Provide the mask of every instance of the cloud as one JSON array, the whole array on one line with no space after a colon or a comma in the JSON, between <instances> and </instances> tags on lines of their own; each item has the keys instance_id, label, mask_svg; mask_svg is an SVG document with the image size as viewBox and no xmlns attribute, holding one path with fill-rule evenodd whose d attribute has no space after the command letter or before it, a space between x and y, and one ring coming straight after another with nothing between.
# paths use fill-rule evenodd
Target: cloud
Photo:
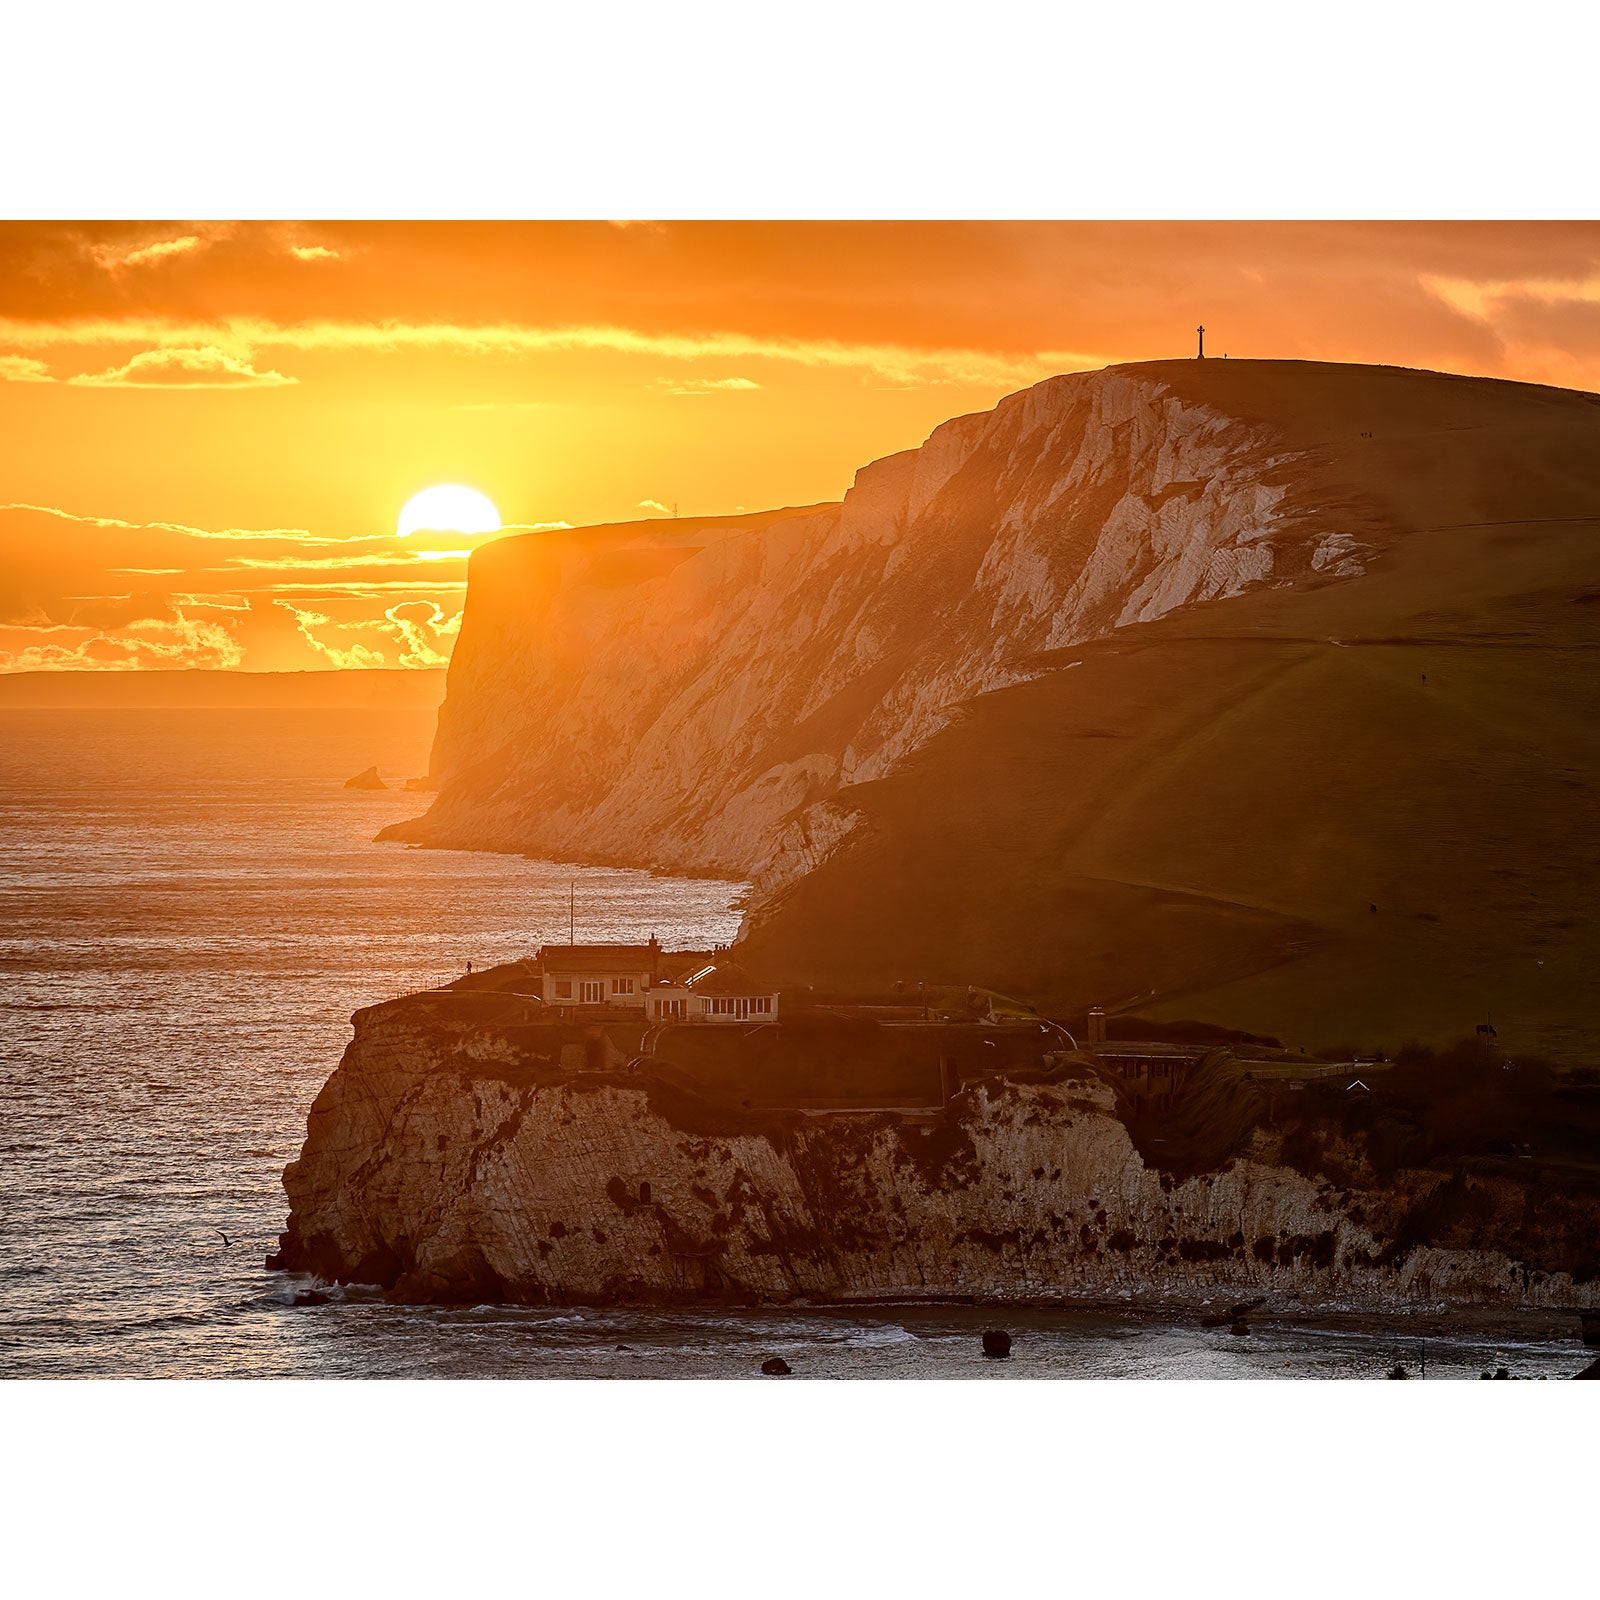
<instances>
[{"instance_id":1,"label":"cloud","mask_svg":"<svg viewBox=\"0 0 1600 1600\"><path fill-rule=\"evenodd\" d=\"M291 555L266 557L240 556L230 557L225 567L203 569L212 572L225 571L229 568L266 571L282 570L299 571L314 571L371 568L407 567L420 562L435 562L445 560L465 560L471 553L469 549L453 551L422 551L402 550L322 557Z\"/></svg>"},{"instance_id":2,"label":"cloud","mask_svg":"<svg viewBox=\"0 0 1600 1600\"><path fill-rule=\"evenodd\" d=\"M408 668L427 668L445 665L449 660L448 652L440 651L437 646L447 627L447 618L443 610L433 601L418 600L399 604L389 608L385 614L398 631L403 648L398 664Z\"/></svg>"},{"instance_id":3,"label":"cloud","mask_svg":"<svg viewBox=\"0 0 1600 1600\"><path fill-rule=\"evenodd\" d=\"M331 260L344 260L345 256L339 251L320 245L289 245L288 253L300 261L309 262Z\"/></svg>"},{"instance_id":4,"label":"cloud","mask_svg":"<svg viewBox=\"0 0 1600 1600\"><path fill-rule=\"evenodd\" d=\"M358 541L387 539L389 535L364 535L342 538L312 535L309 530L289 528L255 529L234 528L213 530L167 521L137 522L118 518L71 513L63 509L29 503L14 502L0 504L0 512L14 511L34 513L105 529L120 529L132 531L159 531L212 540L286 540L313 545L342 545Z\"/></svg>"},{"instance_id":5,"label":"cloud","mask_svg":"<svg viewBox=\"0 0 1600 1600\"><path fill-rule=\"evenodd\" d=\"M1462 314L1483 320L1492 319L1498 309L1507 302L1521 300L1550 304L1582 302L1600 304L1600 276L1566 279L1533 278L1516 280L1485 280L1424 274L1418 279L1423 288Z\"/></svg>"},{"instance_id":6,"label":"cloud","mask_svg":"<svg viewBox=\"0 0 1600 1600\"><path fill-rule=\"evenodd\" d=\"M654 499L646 499L638 502L638 509L645 510L668 515L672 514L672 508Z\"/></svg>"},{"instance_id":7,"label":"cloud","mask_svg":"<svg viewBox=\"0 0 1600 1600\"><path fill-rule=\"evenodd\" d=\"M390 658L382 649L349 635L380 634L397 647L396 665L413 669L444 666L451 659L448 643L461 626L461 613L448 614L438 600L403 600L392 605L380 617L339 621L327 612L279 598L271 604L291 616L302 640L329 665L347 670L387 666Z\"/></svg>"},{"instance_id":8,"label":"cloud","mask_svg":"<svg viewBox=\"0 0 1600 1600\"><path fill-rule=\"evenodd\" d=\"M424 623L431 628L443 618L443 612L434 602L422 601L402 603L390 609L386 614L391 621L398 623Z\"/></svg>"},{"instance_id":9,"label":"cloud","mask_svg":"<svg viewBox=\"0 0 1600 1600\"><path fill-rule=\"evenodd\" d=\"M51 383L56 381L46 363L36 358L14 355L0 355L0 380L12 382L35 383Z\"/></svg>"},{"instance_id":10,"label":"cloud","mask_svg":"<svg viewBox=\"0 0 1600 1600\"><path fill-rule=\"evenodd\" d=\"M155 638L138 637L127 640L139 665L228 668L239 668L243 659L243 647L230 631L216 622L190 620L180 616L174 622L141 624L141 634L154 630Z\"/></svg>"},{"instance_id":11,"label":"cloud","mask_svg":"<svg viewBox=\"0 0 1600 1600\"><path fill-rule=\"evenodd\" d=\"M17 608L0 620L0 672L40 670L164 670L187 667L281 671L330 668L356 670L397 665L417 669L444 666L461 623L464 593L461 585L435 581L426 587L397 585L283 586L276 592L237 594L148 592L122 595L70 596L48 610Z\"/></svg>"},{"instance_id":12,"label":"cloud","mask_svg":"<svg viewBox=\"0 0 1600 1600\"><path fill-rule=\"evenodd\" d=\"M137 623L138 632L102 631L72 647L51 644L31 645L18 652L0 651L0 670L11 671L75 669L82 670L174 669L191 668L234 669L241 665L245 651L235 635L217 622L173 616L172 620L148 620Z\"/></svg>"},{"instance_id":13,"label":"cloud","mask_svg":"<svg viewBox=\"0 0 1600 1600\"><path fill-rule=\"evenodd\" d=\"M244 596L253 596L270 614L253 618L242 637L249 666L279 671L321 663L285 613L270 607L271 599L301 597L298 603L331 612L346 627L353 611L377 620L388 606L420 597L457 609L466 574L465 542L439 541L439 549L397 548L389 532L334 539L294 528L203 528L174 521L145 522L123 517L84 515L57 507L15 502L0 505L0 629L51 627L74 630L70 638L0 638L0 647L83 641L89 633L145 632L145 622L229 618L217 606L217 591L226 590L234 597L227 610L236 619L243 615ZM332 629L315 636L323 643L350 641ZM385 637L397 637L392 622L382 620ZM207 591L203 610L195 591Z\"/></svg>"},{"instance_id":14,"label":"cloud","mask_svg":"<svg viewBox=\"0 0 1600 1600\"><path fill-rule=\"evenodd\" d=\"M230 556L222 566L197 569L212 574L285 571L310 573L323 571L404 569L421 564L436 567L441 563L465 563L474 552L469 548L416 550L409 549L324 557L305 556L294 554L279 556Z\"/></svg>"},{"instance_id":15,"label":"cloud","mask_svg":"<svg viewBox=\"0 0 1600 1600\"><path fill-rule=\"evenodd\" d=\"M153 592L146 592L123 596L95 597L80 600L70 613L67 625L113 631L145 623L168 623L182 620L169 595Z\"/></svg>"},{"instance_id":16,"label":"cloud","mask_svg":"<svg viewBox=\"0 0 1600 1600\"><path fill-rule=\"evenodd\" d=\"M324 614L299 608L281 598L272 603L293 617L301 636L314 652L335 668L353 670L385 666L386 659L383 653L358 641L346 646L325 642L317 637L312 629L332 625L334 620Z\"/></svg>"},{"instance_id":17,"label":"cloud","mask_svg":"<svg viewBox=\"0 0 1600 1600\"><path fill-rule=\"evenodd\" d=\"M70 385L133 388L200 388L279 387L300 381L274 371L258 372L248 361L212 346L196 347L164 347L139 352L120 367L96 374L80 374L66 380Z\"/></svg>"},{"instance_id":18,"label":"cloud","mask_svg":"<svg viewBox=\"0 0 1600 1600\"><path fill-rule=\"evenodd\" d=\"M362 579L350 581L279 583L252 585L252 592L307 599L315 597L320 600L335 598L349 599L372 598L398 593L432 593L465 590L467 583L432 579L415 581L375 581Z\"/></svg>"},{"instance_id":19,"label":"cloud","mask_svg":"<svg viewBox=\"0 0 1600 1600\"><path fill-rule=\"evenodd\" d=\"M151 268L172 260L207 248L233 231L233 225L226 223L192 225L197 230L177 237L130 246L125 242L107 241L87 247L89 258L106 272L116 275L130 268Z\"/></svg>"},{"instance_id":20,"label":"cloud","mask_svg":"<svg viewBox=\"0 0 1600 1600\"><path fill-rule=\"evenodd\" d=\"M761 390L763 386L759 383L742 377L734 377L723 379L690 379L676 380L665 378L657 379L657 385L667 387L673 395L703 395L721 392Z\"/></svg>"},{"instance_id":21,"label":"cloud","mask_svg":"<svg viewBox=\"0 0 1600 1600\"><path fill-rule=\"evenodd\" d=\"M247 361L263 350L396 352L409 350L444 351L487 356L523 356L547 352L603 352L689 362L767 360L809 368L860 371L892 383L1024 386L1052 373L1106 365L1119 357L1055 349L1015 355L960 347L924 347L712 331L701 333L655 333L613 324L532 325L516 323L471 324L399 321L312 321L281 323L259 318L228 318L203 324L147 317L122 319L94 318L54 321L0 318L0 345L21 349L143 344L160 349L207 347Z\"/></svg>"},{"instance_id":22,"label":"cloud","mask_svg":"<svg viewBox=\"0 0 1600 1600\"><path fill-rule=\"evenodd\" d=\"M49 355L34 342L96 344L110 353L76 365L100 370L145 347L215 344L262 370L301 371L275 349L435 349L503 356L563 348L639 352L638 374L738 372L777 388L768 361L847 369L883 389L925 390L969 377L977 388L1017 388L1048 372L1179 353L1200 312L1236 355L1380 360L1519 374L1502 343L1418 282L1565 284L1592 276L1600 264L1600 229L1593 224L1385 223L673 224L668 247L648 229L590 223L461 231L461 224L268 222L239 224L228 238L109 274L93 263L95 249L113 262L186 239L212 240L211 222L19 224L0 243L17 266L6 303L18 354ZM339 272L307 255L329 248L347 259Z\"/></svg>"},{"instance_id":23,"label":"cloud","mask_svg":"<svg viewBox=\"0 0 1600 1600\"><path fill-rule=\"evenodd\" d=\"M1481 279L1425 274L1418 279L1423 289L1492 341L1501 357L1497 365L1523 379L1580 388L1595 387L1594 358L1600 351L1600 275L1567 278Z\"/></svg>"},{"instance_id":24,"label":"cloud","mask_svg":"<svg viewBox=\"0 0 1600 1600\"><path fill-rule=\"evenodd\" d=\"M120 257L121 266L142 266L156 264L175 255L185 254L203 247L204 242L198 235L187 235L171 240L157 242L145 247L127 253Z\"/></svg>"},{"instance_id":25,"label":"cloud","mask_svg":"<svg viewBox=\"0 0 1600 1600\"><path fill-rule=\"evenodd\" d=\"M20 651L0 650L0 672L22 672L81 667L86 664L77 649L52 644L27 646Z\"/></svg>"}]
</instances>

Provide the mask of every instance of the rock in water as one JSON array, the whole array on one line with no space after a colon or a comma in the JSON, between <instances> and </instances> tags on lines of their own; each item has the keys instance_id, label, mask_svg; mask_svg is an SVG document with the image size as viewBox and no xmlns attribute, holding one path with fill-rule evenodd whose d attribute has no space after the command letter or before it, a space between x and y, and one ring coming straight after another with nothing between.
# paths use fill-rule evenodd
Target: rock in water
<instances>
[{"instance_id":1,"label":"rock in water","mask_svg":"<svg viewBox=\"0 0 1600 1600\"><path fill-rule=\"evenodd\" d=\"M297 1307L309 1307L323 1305L330 1303L330 1296L322 1291L312 1289L295 1292L292 1304Z\"/></svg>"},{"instance_id":2,"label":"rock in water","mask_svg":"<svg viewBox=\"0 0 1600 1600\"><path fill-rule=\"evenodd\" d=\"M991 1329L982 1333L982 1345L985 1358L1002 1359L1008 1358L1013 1344L1010 1335L1003 1330Z\"/></svg>"},{"instance_id":3,"label":"rock in water","mask_svg":"<svg viewBox=\"0 0 1600 1600\"><path fill-rule=\"evenodd\" d=\"M1250 1330L1247 1322L1240 1320L1233 1323L1230 1328L1230 1333L1235 1336L1244 1336L1249 1334Z\"/></svg>"},{"instance_id":4,"label":"rock in water","mask_svg":"<svg viewBox=\"0 0 1600 1600\"><path fill-rule=\"evenodd\" d=\"M771 1357L764 1361L761 1368L762 1374L770 1376L784 1376L791 1375L792 1369L782 1357Z\"/></svg>"},{"instance_id":5,"label":"rock in water","mask_svg":"<svg viewBox=\"0 0 1600 1600\"><path fill-rule=\"evenodd\" d=\"M344 785L347 789L384 790L388 787L381 779L375 766L370 766L362 772L348 779Z\"/></svg>"},{"instance_id":6,"label":"rock in water","mask_svg":"<svg viewBox=\"0 0 1600 1600\"><path fill-rule=\"evenodd\" d=\"M1387 1376L1391 1379L1407 1380L1410 1376L1409 1372L1403 1364L1396 1364L1392 1369Z\"/></svg>"},{"instance_id":7,"label":"rock in water","mask_svg":"<svg viewBox=\"0 0 1600 1600\"><path fill-rule=\"evenodd\" d=\"M1600 1359L1597 1359L1581 1371L1574 1375L1574 1379L1591 1379L1600 1380Z\"/></svg>"}]
</instances>

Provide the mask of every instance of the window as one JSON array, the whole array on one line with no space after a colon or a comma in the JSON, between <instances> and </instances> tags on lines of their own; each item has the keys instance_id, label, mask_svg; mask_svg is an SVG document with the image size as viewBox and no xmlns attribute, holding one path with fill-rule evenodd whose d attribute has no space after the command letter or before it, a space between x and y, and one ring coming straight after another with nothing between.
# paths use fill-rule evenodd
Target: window
<instances>
[{"instance_id":1,"label":"window","mask_svg":"<svg viewBox=\"0 0 1600 1600\"><path fill-rule=\"evenodd\" d=\"M554 997L559 1000L570 1000L572 996L572 981L568 979L555 979L554 984Z\"/></svg>"},{"instance_id":2,"label":"window","mask_svg":"<svg viewBox=\"0 0 1600 1600\"><path fill-rule=\"evenodd\" d=\"M635 979L631 977L612 977L611 982L611 991L614 996L632 996L635 992Z\"/></svg>"},{"instance_id":3,"label":"window","mask_svg":"<svg viewBox=\"0 0 1600 1600\"><path fill-rule=\"evenodd\" d=\"M684 1014L684 1001L681 997L657 999L657 1014L662 1019L677 1018L681 1019Z\"/></svg>"},{"instance_id":4,"label":"window","mask_svg":"<svg viewBox=\"0 0 1600 1600\"><path fill-rule=\"evenodd\" d=\"M755 1015L771 1015L772 1002L770 997L740 997L710 997L707 1001L707 1014L715 1016L730 1016L740 1020Z\"/></svg>"},{"instance_id":5,"label":"window","mask_svg":"<svg viewBox=\"0 0 1600 1600\"><path fill-rule=\"evenodd\" d=\"M579 984L579 1002L585 1004L599 1004L603 1002L604 996L604 984L602 980L581 980Z\"/></svg>"}]
</instances>

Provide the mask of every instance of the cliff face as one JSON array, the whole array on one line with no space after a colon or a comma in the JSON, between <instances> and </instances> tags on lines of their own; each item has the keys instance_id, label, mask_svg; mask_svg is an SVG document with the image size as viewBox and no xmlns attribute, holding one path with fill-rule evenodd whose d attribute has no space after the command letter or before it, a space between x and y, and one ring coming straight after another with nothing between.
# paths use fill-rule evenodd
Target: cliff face
<instances>
[{"instance_id":1,"label":"cliff face","mask_svg":"<svg viewBox=\"0 0 1600 1600\"><path fill-rule=\"evenodd\" d=\"M826 804L842 788L881 776L941 728L961 701L1039 671L1034 655L1260 584L1361 571L1358 519L1318 516L1293 493L1295 452L1284 450L1278 431L1177 391L1157 366L1057 378L937 429L924 446L864 467L842 505L692 525L665 523L502 540L476 554L432 765L440 796L427 817L396 832L426 841L753 875L768 889L830 852L848 830L848 810Z\"/></svg>"},{"instance_id":2,"label":"cliff face","mask_svg":"<svg viewBox=\"0 0 1600 1600\"><path fill-rule=\"evenodd\" d=\"M1592 648L1600 546L1600 402L1590 395L1421 372L1289 362L1184 361L1057 378L937 429L923 446L865 467L842 505L705 522L661 522L500 540L477 553L434 753L437 802L392 835L435 843L750 876L756 885L742 934L744 963L783 982L862 991L905 978L988 986L1063 1016L1095 1003L1261 1031L1312 1049L1448 1041L1492 1011L1508 1048L1583 1063L1600 1047L1600 926L1587 902L1600 862L1600 653Z\"/></svg>"},{"instance_id":3,"label":"cliff face","mask_svg":"<svg viewBox=\"0 0 1600 1600\"><path fill-rule=\"evenodd\" d=\"M1184 1301L1253 1293L1361 1307L1430 1301L1577 1307L1591 1296L1598 1211L1592 1195L1563 1200L1524 1182L1404 1170L1382 1188L1339 1188L1276 1161L1270 1137L1213 1171L1175 1178L1140 1159L1106 1082L1071 1060L1031 1079L970 1082L943 1111L925 1118L737 1111L682 1092L658 1075L572 1071L530 1061L508 1032L454 1021L441 1002L416 997L358 1013L356 1037L312 1109L305 1150L284 1176L292 1208L282 1263L344 1281L383 1283L402 1299L548 1302L845 1301L879 1297L1053 1301L1124 1294Z\"/></svg>"}]
</instances>

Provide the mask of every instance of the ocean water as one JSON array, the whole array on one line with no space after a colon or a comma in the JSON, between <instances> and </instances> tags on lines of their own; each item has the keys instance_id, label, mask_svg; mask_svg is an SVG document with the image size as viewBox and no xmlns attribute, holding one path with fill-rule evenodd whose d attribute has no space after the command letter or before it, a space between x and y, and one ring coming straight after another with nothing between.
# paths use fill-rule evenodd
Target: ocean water
<instances>
[{"instance_id":1,"label":"ocean water","mask_svg":"<svg viewBox=\"0 0 1600 1600\"><path fill-rule=\"evenodd\" d=\"M298 1151L308 1106L343 1050L356 1007L524 953L567 932L569 885L575 886L578 937L705 945L731 936L740 885L372 843L379 826L419 810L423 796L345 790L342 780L374 762L391 782L425 769L431 715L363 712L4 712L0 727L0 1372L8 1377L754 1377L764 1357L782 1355L799 1377L1237 1377L1380 1376L1401 1358L1416 1372L1425 1343L1412 1323L1261 1321L1247 1339L1133 1308L1052 1313L910 1308L753 1314L398 1307L359 1289L312 1308L291 1305L297 1282L262 1267L286 1216L280 1172ZM1502 1364L1518 1376L1568 1376L1594 1355L1558 1329L1510 1325L1427 1332L1427 1376L1473 1377ZM984 1361L978 1334L998 1322L1017 1340L1009 1361Z\"/></svg>"}]
</instances>

